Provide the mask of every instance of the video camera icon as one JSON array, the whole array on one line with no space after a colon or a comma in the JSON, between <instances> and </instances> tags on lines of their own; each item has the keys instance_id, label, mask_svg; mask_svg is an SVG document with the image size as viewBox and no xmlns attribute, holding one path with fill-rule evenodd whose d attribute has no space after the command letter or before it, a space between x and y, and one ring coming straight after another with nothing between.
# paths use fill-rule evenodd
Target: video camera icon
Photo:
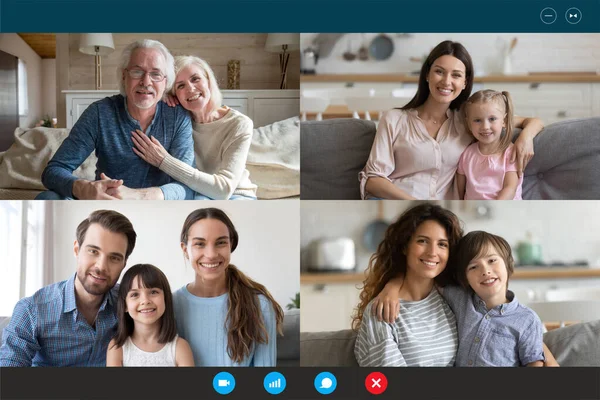
<instances>
[{"instance_id":1,"label":"video camera icon","mask_svg":"<svg viewBox=\"0 0 600 400\"><path fill-rule=\"evenodd\" d=\"M235 386L235 379L231 373L225 372L219 372L213 379L213 388L218 394L225 395L230 393L234 390Z\"/></svg>"}]
</instances>

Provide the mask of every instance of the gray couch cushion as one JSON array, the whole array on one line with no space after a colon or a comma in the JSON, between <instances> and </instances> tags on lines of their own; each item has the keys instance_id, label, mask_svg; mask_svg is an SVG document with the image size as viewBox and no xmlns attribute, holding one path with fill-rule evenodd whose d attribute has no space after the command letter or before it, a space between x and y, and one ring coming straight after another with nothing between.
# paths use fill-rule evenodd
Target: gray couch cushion
<instances>
[{"instance_id":1,"label":"gray couch cushion","mask_svg":"<svg viewBox=\"0 0 600 400\"><path fill-rule=\"evenodd\" d=\"M300 309L293 309L285 312L283 326L283 336L278 336L277 341L277 366L298 366L300 355L299 341L300 333Z\"/></svg>"},{"instance_id":2,"label":"gray couch cushion","mask_svg":"<svg viewBox=\"0 0 600 400\"><path fill-rule=\"evenodd\" d=\"M544 335L544 341L561 366L567 367L572 366L600 366L600 320L575 325L550 331ZM356 334L352 329L332 332L300 332L300 365L315 367L351 366L358 366L354 356L354 346L356 339Z\"/></svg>"},{"instance_id":3,"label":"gray couch cushion","mask_svg":"<svg viewBox=\"0 0 600 400\"><path fill-rule=\"evenodd\" d=\"M360 199L358 174L367 162L376 131L375 124L371 121L355 119L334 119L321 121L309 121L301 123L301 170L301 199Z\"/></svg>"},{"instance_id":4,"label":"gray couch cushion","mask_svg":"<svg viewBox=\"0 0 600 400\"><path fill-rule=\"evenodd\" d=\"M534 140L535 156L526 168L523 186L523 199L600 199L600 117L577 120L569 120L548 125ZM301 199L360 199L358 174L364 166L368 158L376 130L374 122L354 119L336 119L332 120L303 122L301 126Z\"/></svg>"},{"instance_id":5,"label":"gray couch cushion","mask_svg":"<svg viewBox=\"0 0 600 400\"><path fill-rule=\"evenodd\" d=\"M569 120L548 125L534 140L535 155L526 168L523 186L523 199L600 199L600 118L588 118L577 120Z\"/></svg>"},{"instance_id":6,"label":"gray couch cushion","mask_svg":"<svg viewBox=\"0 0 600 400\"><path fill-rule=\"evenodd\" d=\"M600 320L581 323L547 332L544 336L544 342L548 347L555 357L560 366L600 366Z\"/></svg>"},{"instance_id":7,"label":"gray couch cushion","mask_svg":"<svg viewBox=\"0 0 600 400\"><path fill-rule=\"evenodd\" d=\"M354 346L357 334L351 330L342 330L344 331L326 332L302 332L300 335L300 365L314 367L349 366L359 366L354 355Z\"/></svg>"}]
</instances>

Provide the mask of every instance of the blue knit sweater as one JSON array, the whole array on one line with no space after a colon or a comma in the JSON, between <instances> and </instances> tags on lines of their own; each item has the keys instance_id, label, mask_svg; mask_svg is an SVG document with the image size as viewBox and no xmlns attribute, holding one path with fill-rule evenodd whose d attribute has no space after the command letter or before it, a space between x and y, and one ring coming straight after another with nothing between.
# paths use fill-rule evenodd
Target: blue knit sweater
<instances>
[{"instance_id":1,"label":"blue knit sweater","mask_svg":"<svg viewBox=\"0 0 600 400\"><path fill-rule=\"evenodd\" d=\"M72 191L73 183L77 178L72 174L94 150L98 160L96 167L96 180L100 179L100 174L104 173L112 179L124 179L124 185L132 189L155 187L160 187L166 199L180 199L193 198L193 191L183 184L176 181L160 170L144 161L133 152L134 145L131 138L131 132L141 128L139 122L131 117L126 107L125 98L119 94L98 101L90 105L83 113L46 167L42 175L42 182L45 187L65 197L73 197ZM156 107L156 113L145 134L154 136L172 156L190 165L195 166L191 121L189 115L181 106L170 107L160 100Z\"/></svg>"}]
</instances>

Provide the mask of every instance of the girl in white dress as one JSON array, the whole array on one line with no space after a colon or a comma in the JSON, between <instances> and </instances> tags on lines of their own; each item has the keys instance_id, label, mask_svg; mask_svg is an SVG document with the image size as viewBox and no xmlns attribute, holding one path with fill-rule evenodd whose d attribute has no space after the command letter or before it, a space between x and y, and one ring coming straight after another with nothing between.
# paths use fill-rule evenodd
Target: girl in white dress
<instances>
[{"instance_id":1,"label":"girl in white dress","mask_svg":"<svg viewBox=\"0 0 600 400\"><path fill-rule=\"evenodd\" d=\"M119 290L117 310L119 323L116 336L112 339L108 347L107 358L107 366L194 366L192 351L187 341L177 336L171 289L167 279L163 272L156 267L148 264L137 264L130 268L123 277Z\"/></svg>"}]
</instances>

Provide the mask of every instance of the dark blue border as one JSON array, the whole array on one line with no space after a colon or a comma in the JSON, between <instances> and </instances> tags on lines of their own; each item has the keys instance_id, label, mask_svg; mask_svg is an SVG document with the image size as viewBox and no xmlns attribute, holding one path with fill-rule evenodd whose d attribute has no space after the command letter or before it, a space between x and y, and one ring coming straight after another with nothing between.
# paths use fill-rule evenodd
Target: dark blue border
<instances>
[{"instance_id":1,"label":"dark blue border","mask_svg":"<svg viewBox=\"0 0 600 400\"><path fill-rule=\"evenodd\" d=\"M522 32L600 32L600 0L335 0L170 0L166 1L148 0L0 0L0 32L46 32L61 33L84 32L133 32L137 33L178 32L342 32ZM546 7L553 7L557 13L556 23L546 25L540 20L540 12ZM565 20L565 11L575 6L582 11L582 20L574 26Z\"/></svg>"}]
</instances>

